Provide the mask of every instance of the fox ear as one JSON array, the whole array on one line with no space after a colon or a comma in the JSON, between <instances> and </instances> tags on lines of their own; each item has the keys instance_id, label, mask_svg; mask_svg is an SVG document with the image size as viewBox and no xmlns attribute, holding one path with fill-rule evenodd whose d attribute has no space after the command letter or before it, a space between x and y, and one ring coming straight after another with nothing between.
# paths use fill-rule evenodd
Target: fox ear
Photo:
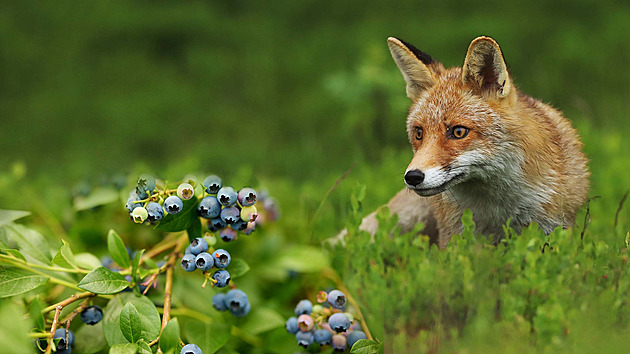
<instances>
[{"instance_id":1,"label":"fox ear","mask_svg":"<svg viewBox=\"0 0 630 354\"><path fill-rule=\"evenodd\" d=\"M462 79L464 83L471 85L480 91L494 92L500 98L508 96L512 88L512 86L504 59L499 46L496 41L489 37L482 36L477 38L472 41L468 49L464 62L462 73Z\"/></svg>"},{"instance_id":2,"label":"fox ear","mask_svg":"<svg viewBox=\"0 0 630 354\"><path fill-rule=\"evenodd\" d=\"M392 37L388 37L388 45L392 56L403 76L406 82L406 92L408 97L413 100L417 99L422 92L432 86L434 83L431 72L428 66L435 62L430 56L422 52L413 46L399 39Z\"/></svg>"}]
</instances>

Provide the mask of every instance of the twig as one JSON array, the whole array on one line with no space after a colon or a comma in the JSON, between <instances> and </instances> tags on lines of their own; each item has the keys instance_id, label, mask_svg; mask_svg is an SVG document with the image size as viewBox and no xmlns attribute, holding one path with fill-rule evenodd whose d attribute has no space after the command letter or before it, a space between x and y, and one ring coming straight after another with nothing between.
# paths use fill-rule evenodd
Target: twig
<instances>
[{"instance_id":1,"label":"twig","mask_svg":"<svg viewBox=\"0 0 630 354\"><path fill-rule=\"evenodd\" d=\"M42 310L42 314L45 314L51 311L57 309L60 305L62 309L66 306L76 301L86 298L88 298L96 296L97 294L90 292L84 292L82 293L74 294L68 298L64 300L53 305L47 307Z\"/></svg>"},{"instance_id":2,"label":"twig","mask_svg":"<svg viewBox=\"0 0 630 354\"><path fill-rule=\"evenodd\" d=\"M168 238L163 242L158 244L151 249L144 253L140 261L141 265L145 259L152 258L172 248L177 244L181 237L173 237L169 239Z\"/></svg>"},{"instance_id":3,"label":"twig","mask_svg":"<svg viewBox=\"0 0 630 354\"><path fill-rule=\"evenodd\" d=\"M69 328L69 326L72 320L81 312L88 307L89 304L91 300L91 298L87 298L75 309L63 319L59 322L64 323L66 323L67 328Z\"/></svg>"},{"instance_id":4,"label":"twig","mask_svg":"<svg viewBox=\"0 0 630 354\"><path fill-rule=\"evenodd\" d=\"M351 305L353 306L359 318L363 331L366 335L367 339L372 340L373 338L370 332L364 317L361 312L359 305L350 292L344 284L339 276L332 268L327 268L323 270L323 275L327 277L333 281L341 292L343 292L346 296Z\"/></svg>"},{"instance_id":5,"label":"twig","mask_svg":"<svg viewBox=\"0 0 630 354\"><path fill-rule=\"evenodd\" d=\"M618 223L618 217L628 196L628 195L630 192L628 189L620 201L618 208L615 215L614 224L614 228L616 228Z\"/></svg>"},{"instance_id":6,"label":"twig","mask_svg":"<svg viewBox=\"0 0 630 354\"><path fill-rule=\"evenodd\" d=\"M50 354L52 349L52 339L54 336L58 322L58 320L60 313L63 308L63 306L59 305L55 308L55 312L48 340L47 341L48 343L45 354ZM68 343L68 333L66 330L66 343Z\"/></svg>"},{"instance_id":7,"label":"twig","mask_svg":"<svg viewBox=\"0 0 630 354\"><path fill-rule=\"evenodd\" d=\"M584 219L584 224L583 229L580 236L581 237L581 241L583 244L583 240L587 226L590 221L590 202L600 198L600 196L595 196L593 197L588 199L586 205L586 211Z\"/></svg>"}]
</instances>

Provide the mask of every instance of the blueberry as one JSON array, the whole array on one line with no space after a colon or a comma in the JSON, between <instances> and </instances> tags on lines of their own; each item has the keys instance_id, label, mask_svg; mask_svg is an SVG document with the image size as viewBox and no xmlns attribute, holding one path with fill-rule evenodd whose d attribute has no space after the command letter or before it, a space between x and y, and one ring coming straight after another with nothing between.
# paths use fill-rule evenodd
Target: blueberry
<instances>
[{"instance_id":1,"label":"blueberry","mask_svg":"<svg viewBox=\"0 0 630 354\"><path fill-rule=\"evenodd\" d=\"M211 232L215 232L223 229L228 225L220 218L212 218L208 223L208 227Z\"/></svg>"},{"instance_id":2,"label":"blueberry","mask_svg":"<svg viewBox=\"0 0 630 354\"><path fill-rule=\"evenodd\" d=\"M196 260L196 256L192 254L186 254L182 257L181 264L182 268L187 272L191 272L195 270L196 268L195 262Z\"/></svg>"},{"instance_id":3,"label":"blueberry","mask_svg":"<svg viewBox=\"0 0 630 354\"><path fill-rule=\"evenodd\" d=\"M226 294L225 301L225 305L232 311L240 311L244 309L248 303L248 298L246 294L242 290L236 289L232 289Z\"/></svg>"},{"instance_id":4,"label":"blueberry","mask_svg":"<svg viewBox=\"0 0 630 354\"><path fill-rule=\"evenodd\" d=\"M309 315L305 314L301 314L303 315L298 316L297 321L298 319L298 328L303 332L311 331L312 330L314 326L314 322L313 318Z\"/></svg>"},{"instance_id":5,"label":"blueberry","mask_svg":"<svg viewBox=\"0 0 630 354\"><path fill-rule=\"evenodd\" d=\"M231 224L239 220L240 214L240 213L239 209L233 206L229 206L222 209L220 215L222 220L227 224Z\"/></svg>"},{"instance_id":6,"label":"blueberry","mask_svg":"<svg viewBox=\"0 0 630 354\"><path fill-rule=\"evenodd\" d=\"M285 326L286 330L290 333L293 334L297 333L299 331L297 317L291 317L286 321Z\"/></svg>"},{"instance_id":7,"label":"blueberry","mask_svg":"<svg viewBox=\"0 0 630 354\"><path fill-rule=\"evenodd\" d=\"M344 336L340 334L336 334L332 336L331 344L332 348L336 350L341 351L345 350L347 342L347 338Z\"/></svg>"},{"instance_id":8,"label":"blueberry","mask_svg":"<svg viewBox=\"0 0 630 354\"><path fill-rule=\"evenodd\" d=\"M314 332L314 341L319 344L322 345L327 345L331 344L332 336L331 332L327 330L323 329L319 329Z\"/></svg>"},{"instance_id":9,"label":"blueberry","mask_svg":"<svg viewBox=\"0 0 630 354\"><path fill-rule=\"evenodd\" d=\"M58 350L59 349L70 349L74 342L74 335L72 331L68 330L66 335L66 329L64 328L60 328L55 331L54 335L54 339L60 339L57 345Z\"/></svg>"},{"instance_id":10,"label":"blueberry","mask_svg":"<svg viewBox=\"0 0 630 354\"><path fill-rule=\"evenodd\" d=\"M222 187L217 193L217 199L221 205L226 206L231 206L236 203L237 199L237 194L232 187Z\"/></svg>"},{"instance_id":11,"label":"blueberry","mask_svg":"<svg viewBox=\"0 0 630 354\"><path fill-rule=\"evenodd\" d=\"M185 254L192 254L191 248L189 245L185 250Z\"/></svg>"},{"instance_id":12,"label":"blueberry","mask_svg":"<svg viewBox=\"0 0 630 354\"><path fill-rule=\"evenodd\" d=\"M329 322L331 329L338 333L340 333L346 331L350 326L351 325L350 320L345 314L341 313L333 313L335 314L331 315L328 322Z\"/></svg>"},{"instance_id":13,"label":"blueberry","mask_svg":"<svg viewBox=\"0 0 630 354\"><path fill-rule=\"evenodd\" d=\"M346 304L346 296L339 290L333 290L328 293L328 303L334 308L340 309L344 309L344 308Z\"/></svg>"},{"instance_id":14,"label":"blueberry","mask_svg":"<svg viewBox=\"0 0 630 354\"><path fill-rule=\"evenodd\" d=\"M195 264L198 269L205 271L210 270L214 265L214 261L213 256L205 252L201 252L195 259Z\"/></svg>"},{"instance_id":15,"label":"blueberry","mask_svg":"<svg viewBox=\"0 0 630 354\"><path fill-rule=\"evenodd\" d=\"M197 345L193 344L188 344L184 346L181 351L180 354L202 354L202 351Z\"/></svg>"},{"instance_id":16,"label":"blueberry","mask_svg":"<svg viewBox=\"0 0 630 354\"><path fill-rule=\"evenodd\" d=\"M177 196L183 200L187 200L191 199L194 195L194 189L192 185L188 183L182 183L178 186L177 191Z\"/></svg>"},{"instance_id":17,"label":"blueberry","mask_svg":"<svg viewBox=\"0 0 630 354\"><path fill-rule=\"evenodd\" d=\"M182 201L179 197L175 196L169 196L164 202L164 207L169 214L176 214L180 212L183 208L183 203Z\"/></svg>"},{"instance_id":18,"label":"blueberry","mask_svg":"<svg viewBox=\"0 0 630 354\"><path fill-rule=\"evenodd\" d=\"M307 348L313 343L314 339L314 335L312 331L310 332L304 332L298 331L296 334L296 339L299 345L305 348Z\"/></svg>"},{"instance_id":19,"label":"blueberry","mask_svg":"<svg viewBox=\"0 0 630 354\"><path fill-rule=\"evenodd\" d=\"M221 189L222 185L222 183L221 178L215 175L211 175L207 177L203 181L202 185L206 188L206 192L209 194L217 194L220 189Z\"/></svg>"},{"instance_id":20,"label":"blueberry","mask_svg":"<svg viewBox=\"0 0 630 354\"><path fill-rule=\"evenodd\" d=\"M134 222L137 223L142 223L146 220L148 216L148 212L144 207L140 206L137 206L133 211L131 215Z\"/></svg>"},{"instance_id":21,"label":"blueberry","mask_svg":"<svg viewBox=\"0 0 630 354\"><path fill-rule=\"evenodd\" d=\"M248 302L245 307L237 311L230 309L230 313L235 316L238 317L243 317L247 315L250 312L251 308L251 304Z\"/></svg>"},{"instance_id":22,"label":"blueberry","mask_svg":"<svg viewBox=\"0 0 630 354\"><path fill-rule=\"evenodd\" d=\"M89 325L94 325L98 323L102 318L103 317L103 313L102 309L98 306L89 306L82 311L80 315L81 320L85 323Z\"/></svg>"},{"instance_id":23,"label":"blueberry","mask_svg":"<svg viewBox=\"0 0 630 354\"><path fill-rule=\"evenodd\" d=\"M251 188L247 187L243 188L238 192L237 199L241 206L251 206L255 204L257 199L257 195L255 190Z\"/></svg>"},{"instance_id":24,"label":"blueberry","mask_svg":"<svg viewBox=\"0 0 630 354\"><path fill-rule=\"evenodd\" d=\"M249 222L250 221L255 221L258 216L258 212L256 207L254 206L246 206L241 209L240 214L240 218L245 221Z\"/></svg>"},{"instance_id":25,"label":"blueberry","mask_svg":"<svg viewBox=\"0 0 630 354\"><path fill-rule=\"evenodd\" d=\"M359 340L363 339L367 339L367 337L364 332L359 330L351 331L347 338L348 346L351 347Z\"/></svg>"},{"instance_id":26,"label":"blueberry","mask_svg":"<svg viewBox=\"0 0 630 354\"><path fill-rule=\"evenodd\" d=\"M155 178L149 175L145 174L142 174L137 181L136 192L140 197L144 194L151 193L156 187L156 183Z\"/></svg>"},{"instance_id":27,"label":"blueberry","mask_svg":"<svg viewBox=\"0 0 630 354\"><path fill-rule=\"evenodd\" d=\"M231 228L227 227L228 228L221 229L219 234L221 238L224 242L229 242L235 240L237 237L237 232Z\"/></svg>"},{"instance_id":28,"label":"blueberry","mask_svg":"<svg viewBox=\"0 0 630 354\"><path fill-rule=\"evenodd\" d=\"M312 310L312 304L309 300L303 299L305 300L302 300L297 304L295 308L295 312L296 316L298 316L304 314L310 314Z\"/></svg>"},{"instance_id":29,"label":"blueberry","mask_svg":"<svg viewBox=\"0 0 630 354\"><path fill-rule=\"evenodd\" d=\"M190 250L192 254L197 255L208 250L208 244L206 240L202 238L194 238L190 244Z\"/></svg>"},{"instance_id":30,"label":"blueberry","mask_svg":"<svg viewBox=\"0 0 630 354\"><path fill-rule=\"evenodd\" d=\"M148 215L147 220L150 222L158 221L162 219L164 215L164 212L162 207L159 203L153 202L149 202L146 208Z\"/></svg>"},{"instance_id":31,"label":"blueberry","mask_svg":"<svg viewBox=\"0 0 630 354\"><path fill-rule=\"evenodd\" d=\"M216 280L217 282L213 285L221 288L227 286L230 280L230 276L228 271L224 270L218 270L212 275L212 279Z\"/></svg>"},{"instance_id":32,"label":"blueberry","mask_svg":"<svg viewBox=\"0 0 630 354\"><path fill-rule=\"evenodd\" d=\"M211 219L219 217L221 210L221 206L216 197L212 196L208 196L203 198L199 204L197 211L198 211L198 215L206 219Z\"/></svg>"},{"instance_id":33,"label":"blueberry","mask_svg":"<svg viewBox=\"0 0 630 354\"><path fill-rule=\"evenodd\" d=\"M137 206L141 206L142 204L141 202L137 202L141 199L134 193L133 195L129 197L126 203L126 207L129 213L131 214L135 208Z\"/></svg>"},{"instance_id":34,"label":"blueberry","mask_svg":"<svg viewBox=\"0 0 630 354\"><path fill-rule=\"evenodd\" d=\"M238 219L235 223L231 224L231 228L235 230L236 231L244 231L246 230L248 226L248 222L241 219Z\"/></svg>"},{"instance_id":35,"label":"blueberry","mask_svg":"<svg viewBox=\"0 0 630 354\"><path fill-rule=\"evenodd\" d=\"M221 311L226 311L228 308L225 302L226 294L222 293L218 293L213 296L212 301L213 306L216 310Z\"/></svg>"},{"instance_id":36,"label":"blueberry","mask_svg":"<svg viewBox=\"0 0 630 354\"><path fill-rule=\"evenodd\" d=\"M214 257L214 265L216 268L223 269L227 267L230 263L231 259L231 257L229 253L223 249L217 249L219 250L215 250L212 254L213 259Z\"/></svg>"}]
</instances>

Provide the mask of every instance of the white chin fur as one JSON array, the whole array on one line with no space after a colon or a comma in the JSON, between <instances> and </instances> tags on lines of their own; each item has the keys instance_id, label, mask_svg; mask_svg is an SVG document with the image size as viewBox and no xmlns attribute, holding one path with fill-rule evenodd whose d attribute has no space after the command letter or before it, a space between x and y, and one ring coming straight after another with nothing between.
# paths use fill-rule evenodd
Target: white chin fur
<instances>
[{"instance_id":1,"label":"white chin fur","mask_svg":"<svg viewBox=\"0 0 630 354\"><path fill-rule=\"evenodd\" d=\"M425 177L423 182L416 186L411 186L405 183L407 187L419 195L427 197L438 194L442 192L452 185L461 182L468 172L461 169L457 169L454 171L447 172L437 166L424 171Z\"/></svg>"}]
</instances>

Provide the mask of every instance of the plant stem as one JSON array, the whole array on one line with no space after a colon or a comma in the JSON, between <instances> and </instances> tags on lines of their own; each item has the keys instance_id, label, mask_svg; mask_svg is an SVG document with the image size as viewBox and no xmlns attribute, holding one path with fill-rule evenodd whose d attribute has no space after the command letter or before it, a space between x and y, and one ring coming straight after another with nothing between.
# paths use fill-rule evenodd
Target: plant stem
<instances>
[{"instance_id":1,"label":"plant stem","mask_svg":"<svg viewBox=\"0 0 630 354\"><path fill-rule=\"evenodd\" d=\"M30 263L21 262L8 258L4 258L0 257L0 262L4 262L12 265L18 268L29 271L36 274L49 278L51 282L59 284L79 291L83 291L83 289L78 288L76 285L61 279L55 277L49 274L44 273L33 268L30 268ZM104 295L98 295L103 297L112 298Z\"/></svg>"},{"instance_id":2,"label":"plant stem","mask_svg":"<svg viewBox=\"0 0 630 354\"><path fill-rule=\"evenodd\" d=\"M354 307L358 316L363 330L366 335L367 339L372 340L373 338L370 332L364 317L361 312L360 308L357 302L351 294L339 276L332 268L327 268L323 270L323 275L333 281L339 289L341 291L345 294L347 298L349 303Z\"/></svg>"},{"instance_id":3,"label":"plant stem","mask_svg":"<svg viewBox=\"0 0 630 354\"><path fill-rule=\"evenodd\" d=\"M164 240L163 242L158 244L143 254L143 255L140 261L141 265L145 259L152 258L161 253L167 251L177 245L178 241L182 238L181 237L173 237L169 239Z\"/></svg>"},{"instance_id":4,"label":"plant stem","mask_svg":"<svg viewBox=\"0 0 630 354\"><path fill-rule=\"evenodd\" d=\"M90 271L77 268L72 269L53 266L42 265L38 264L30 263L22 260L11 255L12 256L0 254L0 260L5 261L11 261L21 263L29 267L34 268L59 272L70 273L77 273L86 274L90 273Z\"/></svg>"},{"instance_id":5,"label":"plant stem","mask_svg":"<svg viewBox=\"0 0 630 354\"><path fill-rule=\"evenodd\" d=\"M46 354L50 354L52 349L52 339L54 336L58 322L58 320L60 313L63 308L64 307L60 305L56 305L55 312L49 335L48 342L48 344L45 352ZM66 341L64 342L68 343L68 334L66 331Z\"/></svg>"},{"instance_id":6,"label":"plant stem","mask_svg":"<svg viewBox=\"0 0 630 354\"><path fill-rule=\"evenodd\" d=\"M96 294L89 292L84 292L82 293L74 294L68 298L58 303L45 308L42 311L43 315L55 309L60 306L62 308L76 301L86 298L88 298L96 296Z\"/></svg>"}]
</instances>

